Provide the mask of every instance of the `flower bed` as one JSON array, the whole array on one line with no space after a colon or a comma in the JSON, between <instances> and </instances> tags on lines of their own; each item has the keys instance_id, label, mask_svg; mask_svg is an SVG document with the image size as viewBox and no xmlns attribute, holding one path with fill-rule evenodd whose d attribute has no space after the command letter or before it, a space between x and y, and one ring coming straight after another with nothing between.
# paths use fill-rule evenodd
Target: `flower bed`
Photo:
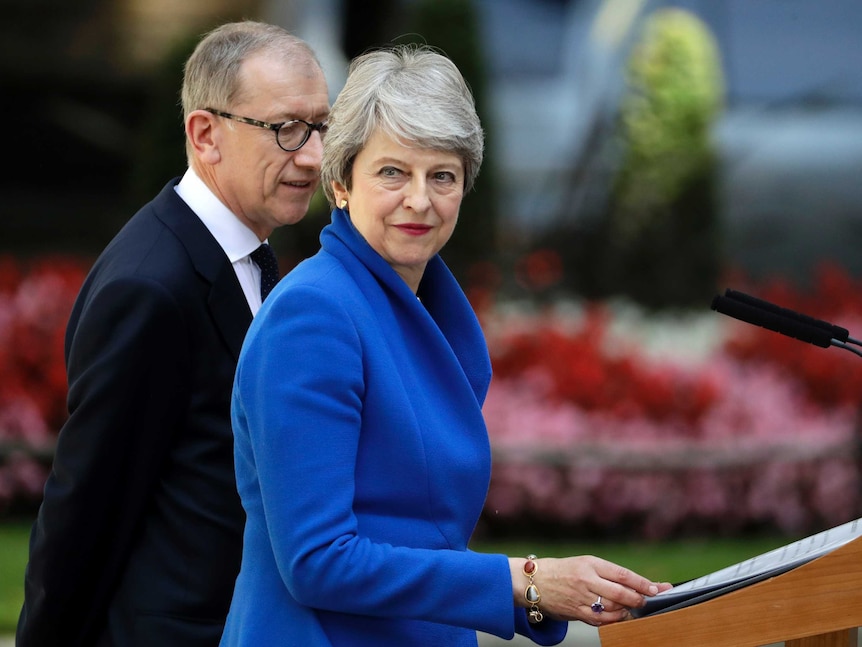
<instances>
[{"instance_id":1,"label":"flower bed","mask_svg":"<svg viewBox=\"0 0 862 647\"><path fill-rule=\"evenodd\" d=\"M63 340L67 321L76 294L84 278L87 264L83 259L63 257L46 257L27 262L0 256L0 373L4 377L0 383L0 513L5 507L40 499L57 432L66 417L65 397L67 388L64 361Z\"/></svg>"},{"instance_id":2,"label":"flower bed","mask_svg":"<svg viewBox=\"0 0 862 647\"><path fill-rule=\"evenodd\" d=\"M548 521L559 530L577 529L658 539L686 532L732 533L761 527L797 535L841 523L859 515L860 483L856 422L859 395L862 391L862 359L840 349L823 349L704 310L701 314L648 316L624 303L564 307L530 313L524 308L484 313L496 373L484 408L496 462L485 515L487 524ZM862 300L853 296L861 293L840 270L826 268L809 296L779 283L734 288L857 331L862 329Z\"/></svg>"},{"instance_id":3,"label":"flower bed","mask_svg":"<svg viewBox=\"0 0 862 647\"><path fill-rule=\"evenodd\" d=\"M577 532L659 539L688 532L733 533L758 527L800 535L859 516L860 484L856 426L858 393L862 393L862 359L839 349L823 349L730 319L707 309L694 313L646 313L629 304L558 302L544 308L519 303L497 304L481 309L495 371L485 408L495 465L483 523L490 528L540 529L544 532ZM69 311L89 263L80 259L48 258L25 264L0 257L0 479L0 509L39 501L57 431L66 417L63 339ZM824 270L813 289L805 293L778 282L754 287L738 280L731 287L858 332L862 323L862 291L838 268Z\"/></svg>"}]
</instances>

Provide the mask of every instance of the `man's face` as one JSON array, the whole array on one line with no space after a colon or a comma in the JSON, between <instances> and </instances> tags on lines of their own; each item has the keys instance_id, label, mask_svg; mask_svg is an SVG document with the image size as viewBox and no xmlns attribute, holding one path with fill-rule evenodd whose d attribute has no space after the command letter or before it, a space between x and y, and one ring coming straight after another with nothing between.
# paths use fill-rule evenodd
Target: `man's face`
<instances>
[{"instance_id":1,"label":"man's face","mask_svg":"<svg viewBox=\"0 0 862 647\"><path fill-rule=\"evenodd\" d=\"M229 208L263 240L277 227L298 222L305 216L311 199L319 183L319 173L322 157L322 139L319 131L312 131L304 145L296 151L287 152L278 145L275 131L216 116L213 134L221 157L213 169L216 192ZM243 90L240 102L228 107L214 106L232 114L270 123L277 123L298 119L313 123L325 121L329 112L328 91L324 76L318 65L310 59L288 63L268 53L249 58L244 64L241 73Z\"/></svg>"}]
</instances>

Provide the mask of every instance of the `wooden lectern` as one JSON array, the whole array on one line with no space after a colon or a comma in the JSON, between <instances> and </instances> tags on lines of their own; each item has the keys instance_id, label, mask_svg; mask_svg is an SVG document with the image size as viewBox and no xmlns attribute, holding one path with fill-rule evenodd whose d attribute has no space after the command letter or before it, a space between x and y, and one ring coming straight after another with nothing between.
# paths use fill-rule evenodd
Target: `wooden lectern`
<instances>
[{"instance_id":1,"label":"wooden lectern","mask_svg":"<svg viewBox=\"0 0 862 647\"><path fill-rule=\"evenodd\" d=\"M788 647L857 647L858 629L862 624L862 536L816 559L782 574L706 601L679 609L600 627L599 636L602 647L757 647L783 642Z\"/></svg>"}]
</instances>

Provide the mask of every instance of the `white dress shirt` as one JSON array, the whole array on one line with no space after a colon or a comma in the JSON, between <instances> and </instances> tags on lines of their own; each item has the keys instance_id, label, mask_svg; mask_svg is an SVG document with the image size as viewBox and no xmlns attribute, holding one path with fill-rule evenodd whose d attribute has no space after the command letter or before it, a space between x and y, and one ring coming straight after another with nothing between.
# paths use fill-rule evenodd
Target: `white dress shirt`
<instances>
[{"instance_id":1,"label":"white dress shirt","mask_svg":"<svg viewBox=\"0 0 862 647\"><path fill-rule=\"evenodd\" d=\"M261 305L260 286L260 269L249 255L262 244L256 234L243 223L221 202L196 174L192 169L188 168L175 190L201 220L225 252L233 267L253 315L257 313Z\"/></svg>"}]
</instances>

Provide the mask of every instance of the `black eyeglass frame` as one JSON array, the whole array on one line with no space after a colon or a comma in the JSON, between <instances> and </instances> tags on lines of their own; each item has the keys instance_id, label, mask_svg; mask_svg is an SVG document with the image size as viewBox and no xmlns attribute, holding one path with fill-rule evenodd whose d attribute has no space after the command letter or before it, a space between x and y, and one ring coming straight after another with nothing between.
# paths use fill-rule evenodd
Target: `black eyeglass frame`
<instances>
[{"instance_id":1,"label":"black eyeglass frame","mask_svg":"<svg viewBox=\"0 0 862 647\"><path fill-rule=\"evenodd\" d=\"M286 152L294 152L302 148L309 139L311 135L312 131L318 131L322 138L325 133L328 123L326 122L311 123L301 119L295 119L277 123L270 123L250 118L239 116L212 108L204 108L206 111L218 116L261 128L274 131L277 145ZM291 125L300 123L304 124L306 128L304 135L300 143L295 148L287 148L281 144L279 137L279 131L285 126Z\"/></svg>"}]
</instances>

